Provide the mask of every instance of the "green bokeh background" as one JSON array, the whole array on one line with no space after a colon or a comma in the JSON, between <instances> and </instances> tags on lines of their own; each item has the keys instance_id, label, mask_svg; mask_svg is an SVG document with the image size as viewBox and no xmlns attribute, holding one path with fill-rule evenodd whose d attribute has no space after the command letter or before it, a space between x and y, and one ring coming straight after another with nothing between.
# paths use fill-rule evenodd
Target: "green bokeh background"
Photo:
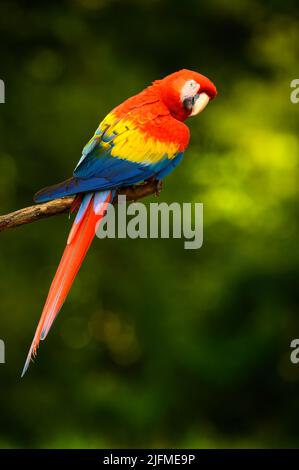
<instances>
[{"instance_id":1,"label":"green bokeh background","mask_svg":"<svg viewBox=\"0 0 299 470\"><path fill-rule=\"evenodd\" d=\"M204 202L204 246L199 250L184 250L182 240L96 240L47 341L41 345L38 358L24 379L20 379L21 369L70 226L66 214L0 234L0 337L6 342L6 364L0 366L0 447L201 447L297 447L299 442L299 365L290 364L290 341L299 336L298 157L299 106L290 102L290 81L298 76L299 25L296 19L296 2L241 0L178 1L170 0L75 0L26 4L6 0L0 5L0 77L6 83L6 103L0 106L0 213L5 213L31 204L34 191L70 176L83 147L107 111L157 78L184 67L200 71L215 81L220 94L201 116L189 121L192 139L183 164L166 182L160 201Z\"/></svg>"}]
</instances>

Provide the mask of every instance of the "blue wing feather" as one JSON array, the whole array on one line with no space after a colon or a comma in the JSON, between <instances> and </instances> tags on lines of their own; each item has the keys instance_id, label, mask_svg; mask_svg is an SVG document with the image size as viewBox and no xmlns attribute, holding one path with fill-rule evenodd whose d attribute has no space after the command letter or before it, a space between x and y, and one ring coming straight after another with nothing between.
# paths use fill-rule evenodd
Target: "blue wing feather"
<instances>
[{"instance_id":1,"label":"blue wing feather","mask_svg":"<svg viewBox=\"0 0 299 470\"><path fill-rule=\"evenodd\" d=\"M129 161L129 159L121 158L111 154L114 144L114 139L119 135L115 132L108 134L106 133L107 127L103 130L98 129L93 137L84 148L81 158L73 173L73 177L66 181L43 189L35 195L35 202L42 202L61 197L92 191L97 191L135 184L143 181L155 176L158 179L162 179L172 171L182 159L183 153L179 152L175 156L166 154L162 155L155 163ZM124 142L126 142L126 136L124 136Z\"/></svg>"}]
</instances>

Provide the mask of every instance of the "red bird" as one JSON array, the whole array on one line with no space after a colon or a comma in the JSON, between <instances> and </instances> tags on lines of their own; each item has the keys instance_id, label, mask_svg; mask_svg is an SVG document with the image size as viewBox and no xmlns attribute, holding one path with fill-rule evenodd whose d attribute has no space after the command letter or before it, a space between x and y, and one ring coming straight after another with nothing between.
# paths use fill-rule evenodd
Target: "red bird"
<instances>
[{"instance_id":1,"label":"red bird","mask_svg":"<svg viewBox=\"0 0 299 470\"><path fill-rule=\"evenodd\" d=\"M183 69L155 82L141 92L125 101L110 112L100 124L92 138L84 148L82 156L74 171L72 178L59 184L42 189L35 196L35 202L42 202L70 195L79 195L82 201L67 241L66 247L51 286L22 374L22 377L28 368L31 358L36 355L40 340L44 340L65 300L78 271L95 235L96 226L103 217L107 205L113 201L116 189L154 178L159 181L169 174L181 161L189 142L189 128L183 123L187 118L199 114L217 94L216 87L208 78L194 71Z\"/></svg>"}]
</instances>

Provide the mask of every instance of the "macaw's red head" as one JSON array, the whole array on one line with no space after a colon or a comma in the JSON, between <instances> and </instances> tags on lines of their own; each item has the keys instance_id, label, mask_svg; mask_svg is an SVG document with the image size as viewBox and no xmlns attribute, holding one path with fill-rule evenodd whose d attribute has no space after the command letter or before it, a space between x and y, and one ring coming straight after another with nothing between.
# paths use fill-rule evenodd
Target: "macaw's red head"
<instances>
[{"instance_id":1,"label":"macaw's red head","mask_svg":"<svg viewBox=\"0 0 299 470\"><path fill-rule=\"evenodd\" d=\"M154 85L159 87L159 90L163 101L170 111L173 117L182 121L191 116L196 115L202 111L210 101L216 96L217 92L215 85L206 77L194 71L184 69L167 76L164 79L154 82Z\"/></svg>"}]
</instances>

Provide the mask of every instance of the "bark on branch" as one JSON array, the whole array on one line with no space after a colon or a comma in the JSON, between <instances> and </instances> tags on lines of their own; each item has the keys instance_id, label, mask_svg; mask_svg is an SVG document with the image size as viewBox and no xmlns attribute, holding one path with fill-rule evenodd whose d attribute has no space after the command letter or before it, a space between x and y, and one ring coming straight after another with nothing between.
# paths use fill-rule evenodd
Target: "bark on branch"
<instances>
[{"instance_id":1,"label":"bark on branch","mask_svg":"<svg viewBox=\"0 0 299 470\"><path fill-rule=\"evenodd\" d=\"M0 232L8 229L13 228L36 221L41 219L50 217L67 212L71 207L75 197L73 196L58 199L48 202L27 207L5 215L0 216ZM159 195L161 188L160 182L154 180L152 181L148 181L142 184L121 189L118 191L118 195L125 195L128 201L135 201L153 194ZM115 198L115 199L117 203L117 198Z\"/></svg>"}]
</instances>

